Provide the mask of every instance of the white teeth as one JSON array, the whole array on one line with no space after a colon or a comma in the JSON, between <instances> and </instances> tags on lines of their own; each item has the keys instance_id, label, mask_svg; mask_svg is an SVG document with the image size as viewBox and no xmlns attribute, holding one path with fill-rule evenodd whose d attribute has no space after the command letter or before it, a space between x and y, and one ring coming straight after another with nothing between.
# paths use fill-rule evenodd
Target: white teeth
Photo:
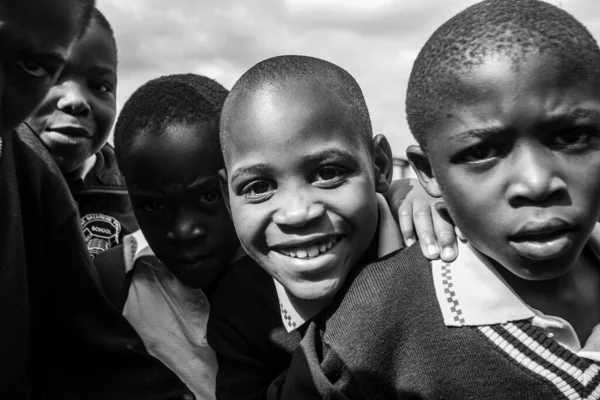
<instances>
[{"instance_id":1,"label":"white teeth","mask_svg":"<svg viewBox=\"0 0 600 400\"><path fill-rule=\"evenodd\" d=\"M319 244L313 244L304 248L296 248L278 249L278 252L288 257L304 259L308 259L316 257L321 254L326 252L332 248L336 244L338 240L337 238L331 238L326 241Z\"/></svg>"},{"instance_id":2,"label":"white teeth","mask_svg":"<svg viewBox=\"0 0 600 400\"><path fill-rule=\"evenodd\" d=\"M308 247L307 252L309 257L311 258L317 256L319 253L319 247L315 245L312 245Z\"/></svg>"}]
</instances>

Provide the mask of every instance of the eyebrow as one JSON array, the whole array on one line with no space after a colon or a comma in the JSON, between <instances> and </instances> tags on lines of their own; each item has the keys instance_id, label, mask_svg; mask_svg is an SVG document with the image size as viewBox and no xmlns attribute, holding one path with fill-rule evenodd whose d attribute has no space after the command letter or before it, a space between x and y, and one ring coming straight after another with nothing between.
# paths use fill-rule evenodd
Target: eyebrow
<instances>
[{"instance_id":1,"label":"eyebrow","mask_svg":"<svg viewBox=\"0 0 600 400\"><path fill-rule=\"evenodd\" d=\"M567 122L575 122L582 119L592 119L600 121L600 111L583 108L578 108L567 112L555 115L550 117L548 120L544 121L544 125L550 125L554 123Z\"/></svg>"},{"instance_id":2,"label":"eyebrow","mask_svg":"<svg viewBox=\"0 0 600 400\"><path fill-rule=\"evenodd\" d=\"M94 66L88 69L91 73L101 75L110 74L112 74L116 75L116 68L111 67L107 66L94 65Z\"/></svg>"},{"instance_id":3,"label":"eyebrow","mask_svg":"<svg viewBox=\"0 0 600 400\"><path fill-rule=\"evenodd\" d=\"M259 175L264 173L270 169L268 164L264 163L259 163L250 166L238 168L232 175L231 182L233 182L237 180L242 179L248 176Z\"/></svg>"},{"instance_id":4,"label":"eyebrow","mask_svg":"<svg viewBox=\"0 0 600 400\"><path fill-rule=\"evenodd\" d=\"M469 141L475 139L485 140L503 133L509 128L502 126L496 126L498 127L483 128L477 129L473 129L465 131L450 137L451 140L461 142Z\"/></svg>"}]
</instances>

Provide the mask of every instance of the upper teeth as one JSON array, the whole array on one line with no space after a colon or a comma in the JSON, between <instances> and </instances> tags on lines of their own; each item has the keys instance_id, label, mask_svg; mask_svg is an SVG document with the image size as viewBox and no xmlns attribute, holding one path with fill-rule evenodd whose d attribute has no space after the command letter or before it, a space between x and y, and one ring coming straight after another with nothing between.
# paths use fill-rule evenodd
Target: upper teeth
<instances>
[{"instance_id":1,"label":"upper teeth","mask_svg":"<svg viewBox=\"0 0 600 400\"><path fill-rule=\"evenodd\" d=\"M322 242L316 243L310 245L305 247L285 248L286 249L280 248L278 251L287 256L296 258L307 259L313 258L327 251L333 247L337 242L337 238L333 237Z\"/></svg>"}]
</instances>

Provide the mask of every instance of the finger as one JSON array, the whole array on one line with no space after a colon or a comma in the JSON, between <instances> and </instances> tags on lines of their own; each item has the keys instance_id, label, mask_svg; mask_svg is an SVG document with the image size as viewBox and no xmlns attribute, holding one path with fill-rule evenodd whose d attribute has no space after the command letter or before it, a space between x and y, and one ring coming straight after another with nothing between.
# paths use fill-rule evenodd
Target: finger
<instances>
[{"instance_id":1,"label":"finger","mask_svg":"<svg viewBox=\"0 0 600 400\"><path fill-rule=\"evenodd\" d=\"M401 232L405 245L409 247L416 242L413 223L412 209L412 205L409 201L401 204L400 208L398 210L398 219Z\"/></svg>"},{"instance_id":2,"label":"finger","mask_svg":"<svg viewBox=\"0 0 600 400\"><path fill-rule=\"evenodd\" d=\"M454 229L454 227L445 208L434 205L434 210L432 213L432 217L435 235L437 238L438 245L441 250L440 256L443 261L447 262L451 262L455 260L458 254L457 239Z\"/></svg>"},{"instance_id":3,"label":"finger","mask_svg":"<svg viewBox=\"0 0 600 400\"><path fill-rule=\"evenodd\" d=\"M415 229L423 254L430 259L438 259L440 251L437 243L434 230L431 209L428 203L426 206L421 207L413 206L413 221Z\"/></svg>"}]
</instances>

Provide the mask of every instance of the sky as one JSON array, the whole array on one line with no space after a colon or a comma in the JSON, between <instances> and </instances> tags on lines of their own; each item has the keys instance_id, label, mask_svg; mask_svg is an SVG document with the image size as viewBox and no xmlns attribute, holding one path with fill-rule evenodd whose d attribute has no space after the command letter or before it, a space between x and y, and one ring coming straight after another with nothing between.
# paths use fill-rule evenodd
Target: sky
<instances>
[{"instance_id":1,"label":"sky","mask_svg":"<svg viewBox=\"0 0 600 400\"><path fill-rule=\"evenodd\" d=\"M97 0L97 6L108 18L114 28L119 50L119 76L117 103L118 110L135 89L152 78L173 73L197 73L213 78L229 89L244 72L260 61L273 56L287 54L309 55L330 61L349 71L360 84L370 111L374 132L386 134L395 156L404 157L406 147L414 142L405 120L404 103L407 83L412 64L422 46L435 29L455 14L478 0L126 0ZM600 0L547 0L574 15L600 40Z\"/></svg>"}]
</instances>

